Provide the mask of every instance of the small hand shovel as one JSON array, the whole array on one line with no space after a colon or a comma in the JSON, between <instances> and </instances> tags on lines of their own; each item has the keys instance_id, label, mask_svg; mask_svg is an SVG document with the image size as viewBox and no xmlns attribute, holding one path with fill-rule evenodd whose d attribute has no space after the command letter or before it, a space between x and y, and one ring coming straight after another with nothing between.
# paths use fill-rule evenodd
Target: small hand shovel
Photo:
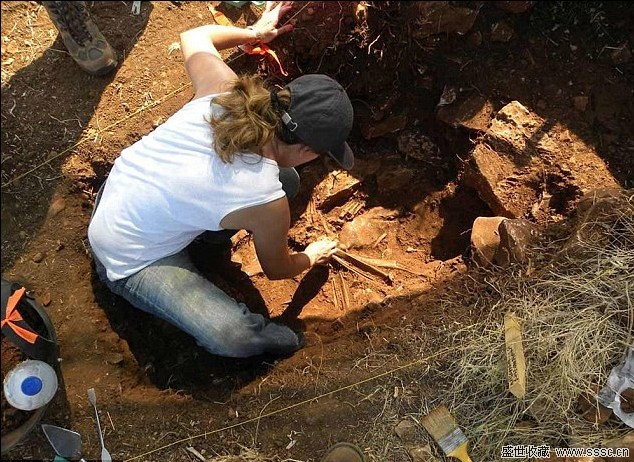
<instances>
[{"instance_id":1,"label":"small hand shovel","mask_svg":"<svg viewBox=\"0 0 634 462\"><path fill-rule=\"evenodd\" d=\"M78 459L82 462L86 462L82 457L81 444L81 434L70 430L47 424L42 424L42 429L44 433L57 455L66 459L74 460Z\"/></svg>"}]
</instances>

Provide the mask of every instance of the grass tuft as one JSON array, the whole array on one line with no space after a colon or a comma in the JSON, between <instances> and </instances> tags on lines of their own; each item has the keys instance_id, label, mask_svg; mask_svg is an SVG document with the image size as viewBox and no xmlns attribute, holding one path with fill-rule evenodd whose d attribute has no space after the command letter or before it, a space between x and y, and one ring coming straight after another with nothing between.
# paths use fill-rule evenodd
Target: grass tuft
<instances>
[{"instance_id":1,"label":"grass tuft","mask_svg":"<svg viewBox=\"0 0 634 462\"><path fill-rule=\"evenodd\" d=\"M578 401L581 394L592 393L594 387L604 385L612 368L622 361L626 347L632 343L632 325L634 321L634 200L630 197L622 208L610 210L592 221L576 226L573 244L552 243L534 251L542 255L556 255L553 262L532 273L484 281L480 304L490 307L488 315L482 321L450 334L458 353L445 374L454 383L443 399L468 435L475 460L499 460L503 445L534 445L600 447L608 440L626 435L629 428L614 418L601 425L589 422L580 415ZM518 400L507 391L503 315L512 310L521 324L527 367L527 390L524 400ZM448 300L448 309L460 300Z\"/></svg>"}]
</instances>

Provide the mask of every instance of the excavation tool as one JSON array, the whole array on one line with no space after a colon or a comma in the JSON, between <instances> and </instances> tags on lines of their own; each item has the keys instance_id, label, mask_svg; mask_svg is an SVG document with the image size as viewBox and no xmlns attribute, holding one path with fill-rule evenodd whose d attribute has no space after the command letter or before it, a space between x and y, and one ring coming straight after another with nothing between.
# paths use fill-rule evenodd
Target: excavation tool
<instances>
[{"instance_id":1,"label":"excavation tool","mask_svg":"<svg viewBox=\"0 0 634 462\"><path fill-rule=\"evenodd\" d=\"M104 445L103 435L101 429L99 417L98 412L96 405L96 396L94 388L87 389L88 398L93 407L95 415L97 425L97 429L99 437L101 448L101 462L111 462L112 459L110 454Z\"/></svg>"},{"instance_id":2,"label":"excavation tool","mask_svg":"<svg viewBox=\"0 0 634 462\"><path fill-rule=\"evenodd\" d=\"M472 462L467 451L467 446L468 442L466 436L458 426L449 411L444 405L440 405L424 417L421 421L422 425L438 444L446 455L460 460L463 462Z\"/></svg>"},{"instance_id":3,"label":"excavation tool","mask_svg":"<svg viewBox=\"0 0 634 462\"><path fill-rule=\"evenodd\" d=\"M55 460L58 461L69 459L74 460L78 459L82 462L87 462L82 457L81 447L82 443L80 434L71 430L66 429L52 425L46 424L42 424L42 429L46 437L57 455L63 459L56 458Z\"/></svg>"}]
</instances>

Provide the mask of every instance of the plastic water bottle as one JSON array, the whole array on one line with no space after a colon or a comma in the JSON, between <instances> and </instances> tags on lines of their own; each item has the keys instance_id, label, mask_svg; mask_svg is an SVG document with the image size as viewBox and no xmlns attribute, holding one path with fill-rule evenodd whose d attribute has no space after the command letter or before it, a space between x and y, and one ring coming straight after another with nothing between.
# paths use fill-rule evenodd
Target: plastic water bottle
<instances>
[{"instance_id":1,"label":"plastic water bottle","mask_svg":"<svg viewBox=\"0 0 634 462\"><path fill-rule=\"evenodd\" d=\"M8 372L4 380L4 392L7 402L12 406L20 410L29 411L40 408L50 402L54 396L58 388L58 380L55 370L48 364L42 361L36 360L26 360Z\"/></svg>"}]
</instances>

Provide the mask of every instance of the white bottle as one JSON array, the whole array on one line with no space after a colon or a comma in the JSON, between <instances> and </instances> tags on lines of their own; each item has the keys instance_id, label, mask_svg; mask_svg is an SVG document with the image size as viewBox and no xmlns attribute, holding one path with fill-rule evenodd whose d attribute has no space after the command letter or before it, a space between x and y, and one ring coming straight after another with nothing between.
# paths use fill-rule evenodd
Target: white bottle
<instances>
[{"instance_id":1,"label":"white bottle","mask_svg":"<svg viewBox=\"0 0 634 462\"><path fill-rule=\"evenodd\" d=\"M42 361L36 360L26 360L9 371L4 380L4 392L7 402L12 406L18 409L28 411L34 410L40 408L50 402L56 393L58 386L58 382L56 373L50 365Z\"/></svg>"}]
</instances>

